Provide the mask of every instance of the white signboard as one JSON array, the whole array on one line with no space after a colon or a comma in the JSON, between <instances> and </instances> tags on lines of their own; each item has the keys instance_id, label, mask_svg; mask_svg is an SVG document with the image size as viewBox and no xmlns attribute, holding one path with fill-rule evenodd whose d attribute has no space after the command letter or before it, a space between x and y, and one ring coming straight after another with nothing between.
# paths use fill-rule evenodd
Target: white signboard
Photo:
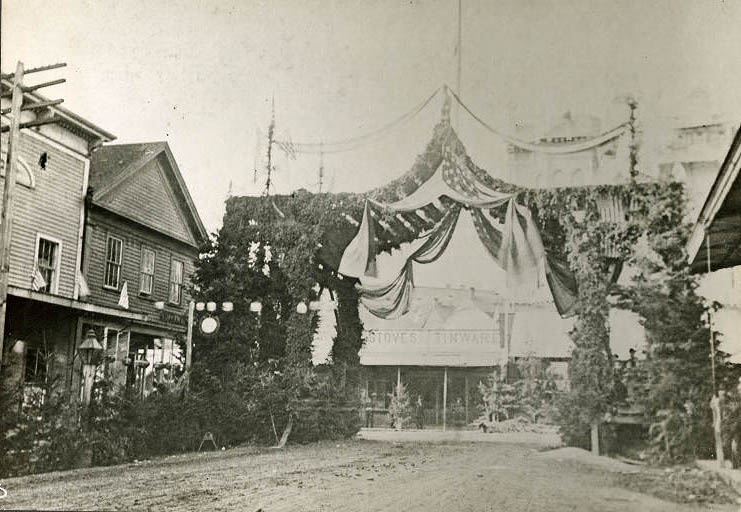
<instances>
[{"instance_id":1,"label":"white signboard","mask_svg":"<svg viewBox=\"0 0 741 512\"><path fill-rule=\"evenodd\" d=\"M396 329L394 330L377 330L366 332L366 341L360 353L361 364L366 366L379 365L406 366L412 365L425 366L492 366L500 364L506 353L505 348L501 346L499 333L494 330L439 329L435 330L415 329Z\"/></svg>"}]
</instances>

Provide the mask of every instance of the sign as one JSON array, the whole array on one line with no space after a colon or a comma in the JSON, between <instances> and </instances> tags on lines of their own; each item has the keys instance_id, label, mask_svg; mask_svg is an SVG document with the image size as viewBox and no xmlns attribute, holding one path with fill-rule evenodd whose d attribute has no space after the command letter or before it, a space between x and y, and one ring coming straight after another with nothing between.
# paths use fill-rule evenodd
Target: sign
<instances>
[{"instance_id":1,"label":"sign","mask_svg":"<svg viewBox=\"0 0 741 512\"><path fill-rule=\"evenodd\" d=\"M492 366L500 364L506 356L506 351L501 345L499 331L492 329L395 329L393 330L374 330L366 333L366 341L360 353L361 365L389 365L398 366L407 365L430 366Z\"/></svg>"},{"instance_id":2,"label":"sign","mask_svg":"<svg viewBox=\"0 0 741 512\"><path fill-rule=\"evenodd\" d=\"M185 315L169 312L171 311L162 310L159 314L159 318L162 322L170 324L174 324L183 326L187 326L187 315Z\"/></svg>"}]
</instances>

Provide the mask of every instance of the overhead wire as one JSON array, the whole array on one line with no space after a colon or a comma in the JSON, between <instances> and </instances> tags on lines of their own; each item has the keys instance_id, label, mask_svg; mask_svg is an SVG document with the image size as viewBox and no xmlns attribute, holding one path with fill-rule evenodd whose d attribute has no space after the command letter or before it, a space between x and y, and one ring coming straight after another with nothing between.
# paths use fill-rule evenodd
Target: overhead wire
<instances>
[{"instance_id":1,"label":"overhead wire","mask_svg":"<svg viewBox=\"0 0 741 512\"><path fill-rule=\"evenodd\" d=\"M454 91L450 91L457 103L475 120L485 128L505 141L511 144L526 150L536 152L559 154L575 153L585 151L591 149L617 137L623 134L630 124L629 122L622 123L614 128L608 131L587 140L581 140L572 144L567 145L561 144L557 146L542 146L538 144L522 140L508 135L490 125L474 113L459 97Z\"/></svg>"},{"instance_id":2,"label":"overhead wire","mask_svg":"<svg viewBox=\"0 0 741 512\"><path fill-rule=\"evenodd\" d=\"M284 139L276 140L276 144L287 152L306 154L327 154L340 153L354 150L375 139L385 135L390 131L405 122L413 118L421 112L436 96L440 91L441 88L437 88L432 94L409 111L393 121L373 131L357 136L336 141L326 142L295 142L288 139ZM286 146L285 150L282 146Z\"/></svg>"}]
</instances>

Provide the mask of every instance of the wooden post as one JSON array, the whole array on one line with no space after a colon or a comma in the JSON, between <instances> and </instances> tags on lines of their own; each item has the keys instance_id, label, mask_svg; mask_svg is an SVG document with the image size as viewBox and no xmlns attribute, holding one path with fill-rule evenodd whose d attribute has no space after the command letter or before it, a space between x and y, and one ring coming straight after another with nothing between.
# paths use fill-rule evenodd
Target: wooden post
<instances>
[{"instance_id":1,"label":"wooden post","mask_svg":"<svg viewBox=\"0 0 741 512\"><path fill-rule=\"evenodd\" d=\"M445 367L444 370L443 394L443 431L447 430L446 429L446 425L447 403L447 367Z\"/></svg>"},{"instance_id":2,"label":"wooden post","mask_svg":"<svg viewBox=\"0 0 741 512\"><path fill-rule=\"evenodd\" d=\"M186 356L184 376L185 380L184 385L184 394L187 396L189 392L190 370L192 362L192 340L194 317L195 302L190 299L188 307L188 315L186 337Z\"/></svg>"},{"instance_id":3,"label":"wooden post","mask_svg":"<svg viewBox=\"0 0 741 512\"><path fill-rule=\"evenodd\" d=\"M94 381L96 369L96 365L92 365L84 364L83 367L83 403L85 407L89 406L91 401L91 397L92 389Z\"/></svg>"},{"instance_id":4,"label":"wooden post","mask_svg":"<svg viewBox=\"0 0 741 512\"><path fill-rule=\"evenodd\" d=\"M710 343L711 375L712 383L712 395L711 404L714 436L716 452L716 459L722 469L724 462L724 454L722 434L722 411L716 383L716 373L715 360L716 356L715 349L715 344L711 314L708 310L709 339ZM710 245L710 235L708 231L706 234L706 250L707 270L708 274L712 272Z\"/></svg>"},{"instance_id":5,"label":"wooden post","mask_svg":"<svg viewBox=\"0 0 741 512\"><path fill-rule=\"evenodd\" d=\"M720 398L719 396L712 396L710 403L712 413L714 438L715 442L716 456L716 460L718 461L719 467L723 468L725 459L724 454L722 434L721 424L722 418L722 414Z\"/></svg>"},{"instance_id":6,"label":"wooden post","mask_svg":"<svg viewBox=\"0 0 741 512\"><path fill-rule=\"evenodd\" d=\"M503 328L504 344L505 353L503 358L504 362L502 368L501 377L504 382L506 382L508 378L508 373L510 350L510 330L509 313L511 308L509 298L506 297L503 306L504 311L503 320L504 324Z\"/></svg>"},{"instance_id":7,"label":"wooden post","mask_svg":"<svg viewBox=\"0 0 741 512\"><path fill-rule=\"evenodd\" d=\"M10 112L11 121L7 159L5 167L5 175L2 208L0 215L0 363L1 365L4 349L4 339L7 308L7 300L9 281L9 265L13 215L14 189L16 178L20 140L20 127L23 96L22 82L24 73L23 63L19 61L14 76L12 93L11 114Z\"/></svg>"},{"instance_id":8,"label":"wooden post","mask_svg":"<svg viewBox=\"0 0 741 512\"><path fill-rule=\"evenodd\" d=\"M599 429L599 423L600 422L596 421L592 423L591 430L591 453L595 455L600 455Z\"/></svg>"},{"instance_id":9,"label":"wooden post","mask_svg":"<svg viewBox=\"0 0 741 512\"><path fill-rule=\"evenodd\" d=\"M185 370L189 372L192 362L192 336L193 332L194 312L195 302L191 300L188 306L188 319L186 339L186 355Z\"/></svg>"},{"instance_id":10,"label":"wooden post","mask_svg":"<svg viewBox=\"0 0 741 512\"><path fill-rule=\"evenodd\" d=\"M468 377L467 372L464 376L465 399L465 422L467 426L469 422L469 390Z\"/></svg>"},{"instance_id":11,"label":"wooden post","mask_svg":"<svg viewBox=\"0 0 741 512\"><path fill-rule=\"evenodd\" d=\"M401 386L401 379L400 366L397 366L397 393Z\"/></svg>"},{"instance_id":12,"label":"wooden post","mask_svg":"<svg viewBox=\"0 0 741 512\"><path fill-rule=\"evenodd\" d=\"M439 386L436 386L435 395L435 424L439 426Z\"/></svg>"}]
</instances>

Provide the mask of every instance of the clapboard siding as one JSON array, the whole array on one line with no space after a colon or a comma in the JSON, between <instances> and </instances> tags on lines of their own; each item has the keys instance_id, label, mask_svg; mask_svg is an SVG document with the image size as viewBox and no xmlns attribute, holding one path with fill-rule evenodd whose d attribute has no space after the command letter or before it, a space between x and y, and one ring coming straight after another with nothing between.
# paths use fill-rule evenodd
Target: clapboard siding
<instances>
[{"instance_id":1,"label":"clapboard siding","mask_svg":"<svg viewBox=\"0 0 741 512\"><path fill-rule=\"evenodd\" d=\"M10 285L31 289L32 274L35 262L36 239L38 234L62 241L57 295L73 298L76 272L81 212L83 204L83 184L85 176L86 159L61 150L39 138L21 133L20 158L34 175L35 187L31 189L19 184L15 188L14 215L10 259ZM46 169L42 170L39 165L40 155L45 152L48 156ZM3 186L4 178L0 177L0 190Z\"/></svg>"},{"instance_id":2,"label":"clapboard siding","mask_svg":"<svg viewBox=\"0 0 741 512\"><path fill-rule=\"evenodd\" d=\"M104 288L106 244L109 235L123 240L123 251L120 283L127 282L130 310L152 314L158 313L154 306L154 301L168 301L169 291L170 261L174 258L184 262L184 280L183 297L179 306L167 305L166 310L179 314L185 314L189 300L190 276L194 269L194 263L198 255L197 250L179 242L99 208L93 207L90 212L86 236L86 261L84 266L85 274L91 294L86 300L100 305L117 307L121 290L112 290ZM141 254L143 246L155 251L155 267L153 291L152 295L145 298L139 295L140 269Z\"/></svg>"},{"instance_id":3,"label":"clapboard siding","mask_svg":"<svg viewBox=\"0 0 741 512\"><path fill-rule=\"evenodd\" d=\"M163 164L160 159L165 157L163 152L160 157L150 161L145 166L108 194L99 200L101 204L126 217L165 232L176 238L194 244L194 238L187 226L180 212L180 208L171 184L162 168Z\"/></svg>"}]
</instances>

